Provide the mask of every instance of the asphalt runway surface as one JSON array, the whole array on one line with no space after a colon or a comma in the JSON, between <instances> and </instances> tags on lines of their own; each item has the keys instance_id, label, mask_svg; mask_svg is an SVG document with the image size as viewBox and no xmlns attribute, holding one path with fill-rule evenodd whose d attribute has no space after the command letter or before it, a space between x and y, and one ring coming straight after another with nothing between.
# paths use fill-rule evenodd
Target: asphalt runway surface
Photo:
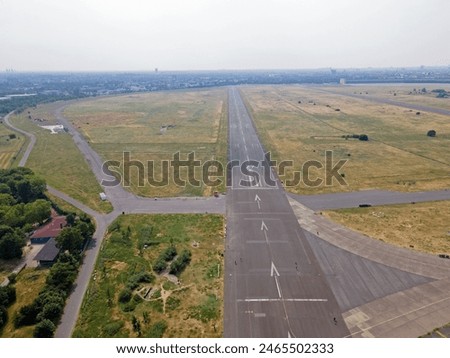
<instances>
[{"instance_id":1,"label":"asphalt runway surface","mask_svg":"<svg viewBox=\"0 0 450 358\"><path fill-rule=\"evenodd\" d=\"M342 337L349 334L336 299L318 262L295 216L283 190L279 185L264 177L264 168L256 163L264 162L265 157L251 119L237 89L231 88L229 92L229 160L238 162L255 161L250 167L251 173L235 166L231 171L232 182L227 194L227 235L225 261L225 282L224 337Z\"/></svg>"}]
</instances>

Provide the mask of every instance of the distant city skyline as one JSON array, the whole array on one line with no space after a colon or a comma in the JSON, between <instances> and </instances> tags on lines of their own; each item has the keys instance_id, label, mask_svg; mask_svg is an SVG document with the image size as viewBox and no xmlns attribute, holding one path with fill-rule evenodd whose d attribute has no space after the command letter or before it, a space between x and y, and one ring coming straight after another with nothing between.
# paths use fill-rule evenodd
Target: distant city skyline
<instances>
[{"instance_id":1,"label":"distant city skyline","mask_svg":"<svg viewBox=\"0 0 450 358\"><path fill-rule=\"evenodd\" d=\"M0 72L10 69L20 72L27 71L153 71L157 68L161 71L218 70L301 69L336 68L388 68L389 67L450 66L450 47L445 44L450 35L448 20L450 2L446 0L382 0L372 1L350 0L143 0L80 0L76 1L46 0L0 0Z\"/></svg>"}]
</instances>

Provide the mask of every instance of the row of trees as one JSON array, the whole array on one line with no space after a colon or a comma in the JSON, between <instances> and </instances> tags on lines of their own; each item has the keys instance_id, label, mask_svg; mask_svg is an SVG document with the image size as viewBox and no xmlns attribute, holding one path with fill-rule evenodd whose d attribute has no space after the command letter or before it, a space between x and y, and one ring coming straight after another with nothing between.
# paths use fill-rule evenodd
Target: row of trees
<instances>
[{"instance_id":1,"label":"row of trees","mask_svg":"<svg viewBox=\"0 0 450 358\"><path fill-rule=\"evenodd\" d=\"M53 336L64 309L66 299L77 276L78 269L80 264L82 248L84 243L91 238L94 232L94 225L88 217L84 215L74 221L68 220L70 226L64 228L56 238L57 245L63 252L59 257L57 262L51 268L46 280L45 286L38 296L31 304L24 306L19 310L14 319L14 323L16 327L31 325L36 325L33 333L34 337L51 337Z\"/></svg>"},{"instance_id":2,"label":"row of trees","mask_svg":"<svg viewBox=\"0 0 450 358\"><path fill-rule=\"evenodd\" d=\"M153 265L153 270L159 274L163 272L167 267L169 262L172 261L170 264L169 273L175 275L179 275L186 267L190 263L191 259L191 251L184 249L177 257L177 251L175 246L171 245L162 252L161 253Z\"/></svg>"},{"instance_id":3,"label":"row of trees","mask_svg":"<svg viewBox=\"0 0 450 358\"><path fill-rule=\"evenodd\" d=\"M16 292L15 287L10 284L11 285L9 285L5 287L0 287L0 329L6 324L8 317L7 313L7 309L11 304L15 302L16 298Z\"/></svg>"},{"instance_id":4,"label":"row of trees","mask_svg":"<svg viewBox=\"0 0 450 358\"><path fill-rule=\"evenodd\" d=\"M31 170L27 168L16 168L7 170L0 170L0 258L5 259L19 258L22 254L22 248L25 244L25 234L33 230L33 225L42 223L50 217L51 213L51 204L44 195L46 189L46 185L45 181L35 176Z\"/></svg>"}]
</instances>

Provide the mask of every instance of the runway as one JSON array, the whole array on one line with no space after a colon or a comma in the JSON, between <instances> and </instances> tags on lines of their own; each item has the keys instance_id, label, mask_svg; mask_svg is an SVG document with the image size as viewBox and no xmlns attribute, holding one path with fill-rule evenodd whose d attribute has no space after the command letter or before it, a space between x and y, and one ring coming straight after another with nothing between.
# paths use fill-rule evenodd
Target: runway
<instances>
[{"instance_id":1,"label":"runway","mask_svg":"<svg viewBox=\"0 0 450 358\"><path fill-rule=\"evenodd\" d=\"M269 175L270 171L264 168L265 157L250 116L237 89L231 88L229 92L229 160L237 165L229 170L229 186L227 194L227 232L225 262L225 276L224 337L343 337L350 334L343 320L338 303L316 258L295 216L283 190L273 176ZM243 168L239 165L247 161Z\"/></svg>"}]
</instances>

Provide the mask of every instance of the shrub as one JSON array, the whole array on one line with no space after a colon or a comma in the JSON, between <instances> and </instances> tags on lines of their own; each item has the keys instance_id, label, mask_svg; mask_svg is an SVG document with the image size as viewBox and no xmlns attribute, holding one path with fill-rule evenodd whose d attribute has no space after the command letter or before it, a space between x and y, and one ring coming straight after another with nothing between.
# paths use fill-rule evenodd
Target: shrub
<instances>
[{"instance_id":1,"label":"shrub","mask_svg":"<svg viewBox=\"0 0 450 358\"><path fill-rule=\"evenodd\" d=\"M119 302L124 303L128 303L131 299L132 295L132 291L128 288L124 288L119 294L119 296L118 298Z\"/></svg>"},{"instance_id":2,"label":"shrub","mask_svg":"<svg viewBox=\"0 0 450 358\"><path fill-rule=\"evenodd\" d=\"M359 135L359 140L362 141L368 141L369 139L367 135L366 134L363 134Z\"/></svg>"},{"instance_id":3,"label":"shrub","mask_svg":"<svg viewBox=\"0 0 450 358\"><path fill-rule=\"evenodd\" d=\"M113 321L113 322L106 324L103 328L104 336L107 337L112 337L116 335L121 329L124 325L124 322L122 321Z\"/></svg>"},{"instance_id":4,"label":"shrub","mask_svg":"<svg viewBox=\"0 0 450 358\"><path fill-rule=\"evenodd\" d=\"M188 250L183 250L180 255L179 255L175 261L173 261L170 267L170 273L175 275L179 275L186 267L190 262L191 260L191 252Z\"/></svg>"},{"instance_id":5,"label":"shrub","mask_svg":"<svg viewBox=\"0 0 450 358\"><path fill-rule=\"evenodd\" d=\"M6 324L8 316L7 315L7 311L5 306L0 306L0 329Z\"/></svg>"},{"instance_id":6,"label":"shrub","mask_svg":"<svg viewBox=\"0 0 450 358\"><path fill-rule=\"evenodd\" d=\"M163 260L160 258L154 263L153 268L153 270L157 273L159 274L165 270L167 266L167 263Z\"/></svg>"},{"instance_id":7,"label":"shrub","mask_svg":"<svg viewBox=\"0 0 450 358\"><path fill-rule=\"evenodd\" d=\"M167 323L164 321L159 321L150 327L150 328L146 336L146 337L151 338L162 338L166 329L167 329Z\"/></svg>"},{"instance_id":8,"label":"shrub","mask_svg":"<svg viewBox=\"0 0 450 358\"><path fill-rule=\"evenodd\" d=\"M42 321L46 319L47 319L55 323L57 323L62 314L65 305L61 305L57 303L50 303L48 304L47 304L43 307L41 312L37 315L37 321Z\"/></svg>"},{"instance_id":9,"label":"shrub","mask_svg":"<svg viewBox=\"0 0 450 358\"><path fill-rule=\"evenodd\" d=\"M170 261L177 255L177 251L175 247L173 246L171 246L164 250L160 256L165 262Z\"/></svg>"},{"instance_id":10,"label":"shrub","mask_svg":"<svg viewBox=\"0 0 450 358\"><path fill-rule=\"evenodd\" d=\"M37 305L36 305L34 301L32 304L21 307L14 319L14 324L16 328L18 328L22 326L32 325L36 323L36 317L39 312Z\"/></svg>"},{"instance_id":11,"label":"shrub","mask_svg":"<svg viewBox=\"0 0 450 358\"><path fill-rule=\"evenodd\" d=\"M44 319L36 325L33 334L34 337L39 338L48 338L53 337L56 328L55 324L51 321L47 319Z\"/></svg>"}]
</instances>

